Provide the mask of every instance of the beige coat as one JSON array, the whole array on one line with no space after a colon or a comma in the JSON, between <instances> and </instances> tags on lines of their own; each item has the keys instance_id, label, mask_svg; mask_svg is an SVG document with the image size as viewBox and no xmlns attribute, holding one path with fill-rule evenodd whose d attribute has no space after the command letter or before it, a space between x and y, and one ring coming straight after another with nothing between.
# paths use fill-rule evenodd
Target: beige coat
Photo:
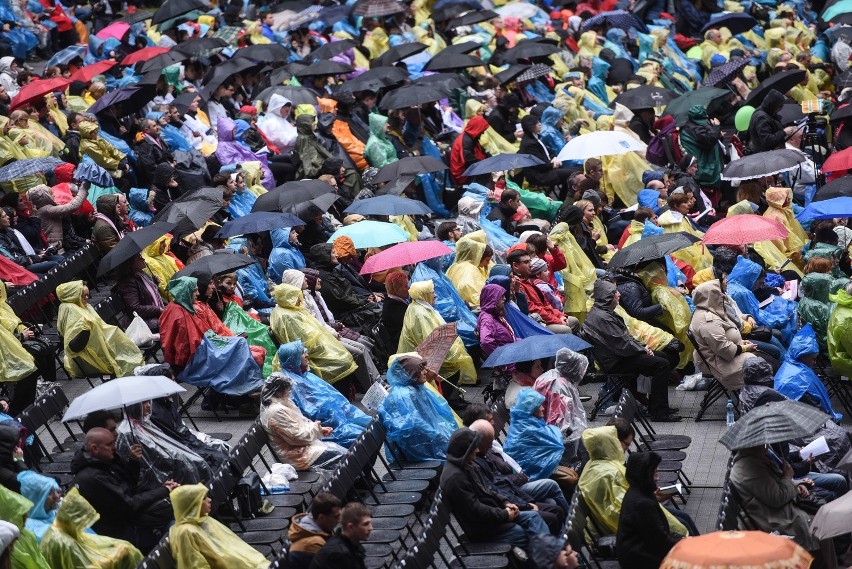
<instances>
[{"instance_id":1,"label":"beige coat","mask_svg":"<svg viewBox=\"0 0 852 569\"><path fill-rule=\"evenodd\" d=\"M689 328L697 343L702 355L706 358L709 365L709 370L697 352L693 356L696 367L703 373L711 374L729 390L737 390L743 387L742 367L745 360L755 355L739 352L738 348L743 342L739 329L727 316L724 306L724 297L718 280L711 280L696 287L693 292L693 299L696 309L693 315Z\"/></svg>"},{"instance_id":2,"label":"beige coat","mask_svg":"<svg viewBox=\"0 0 852 569\"><path fill-rule=\"evenodd\" d=\"M272 446L279 460L290 464L297 470L308 470L324 451L327 446L320 440L322 435L320 425L306 418L289 397L278 397L269 405L261 408L260 419L262 425L269 435Z\"/></svg>"}]
</instances>

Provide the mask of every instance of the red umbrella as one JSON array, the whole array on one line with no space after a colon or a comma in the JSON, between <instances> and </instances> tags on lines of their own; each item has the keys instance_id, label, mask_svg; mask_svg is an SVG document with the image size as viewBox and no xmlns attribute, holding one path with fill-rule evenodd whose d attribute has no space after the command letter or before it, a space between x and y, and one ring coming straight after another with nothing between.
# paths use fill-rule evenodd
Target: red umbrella
<instances>
[{"instance_id":1,"label":"red umbrella","mask_svg":"<svg viewBox=\"0 0 852 569\"><path fill-rule=\"evenodd\" d=\"M95 77L102 74L110 69L117 64L117 61L110 59L92 64L81 68L70 77L71 81L76 81L89 82Z\"/></svg>"},{"instance_id":2,"label":"red umbrella","mask_svg":"<svg viewBox=\"0 0 852 569\"><path fill-rule=\"evenodd\" d=\"M789 232L780 222L754 214L744 214L725 218L714 223L706 232L703 239L704 245L721 245L742 246L768 240L785 239Z\"/></svg>"},{"instance_id":3,"label":"red umbrella","mask_svg":"<svg viewBox=\"0 0 852 569\"><path fill-rule=\"evenodd\" d=\"M125 34L130 30L130 23L119 21L106 26L95 34L98 38L105 40L111 38L116 39L120 41Z\"/></svg>"},{"instance_id":4,"label":"red umbrella","mask_svg":"<svg viewBox=\"0 0 852 569\"><path fill-rule=\"evenodd\" d=\"M37 100L49 93L56 91L63 91L72 81L68 78L53 78L44 80L35 80L24 86L12 100L10 104L10 111L20 108Z\"/></svg>"},{"instance_id":5,"label":"red umbrella","mask_svg":"<svg viewBox=\"0 0 852 569\"><path fill-rule=\"evenodd\" d=\"M126 56L121 62L122 66L127 66L135 64L141 61L145 61L153 57L170 51L170 48L165 47L151 46L136 51Z\"/></svg>"},{"instance_id":6,"label":"red umbrella","mask_svg":"<svg viewBox=\"0 0 852 569\"><path fill-rule=\"evenodd\" d=\"M370 274L398 267L415 264L419 262L452 253L452 249L438 241L417 241L400 243L367 259L359 274Z\"/></svg>"},{"instance_id":7,"label":"red umbrella","mask_svg":"<svg viewBox=\"0 0 852 569\"><path fill-rule=\"evenodd\" d=\"M841 152L837 152L831 155L824 163L822 168L824 172L835 172L852 169L852 147Z\"/></svg>"}]
</instances>

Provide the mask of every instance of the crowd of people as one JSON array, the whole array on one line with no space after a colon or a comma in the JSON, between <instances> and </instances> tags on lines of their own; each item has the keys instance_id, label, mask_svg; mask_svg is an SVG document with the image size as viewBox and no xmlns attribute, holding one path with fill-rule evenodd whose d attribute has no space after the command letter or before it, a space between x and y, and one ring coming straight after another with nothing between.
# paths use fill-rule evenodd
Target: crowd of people
<instances>
[{"instance_id":1,"label":"crowd of people","mask_svg":"<svg viewBox=\"0 0 852 569\"><path fill-rule=\"evenodd\" d=\"M760 530L788 535L810 552L819 549L807 523L820 506L848 492L848 475L838 466L851 444L823 378L852 375L852 293L850 206L830 199L849 195L852 24L834 4L634 0L553 3L447 0L329 2L288 8L237 1L183 10L169 0L155 12L133 2L0 2L0 203L0 380L8 396L0 402L1 567L132 567L167 534L179 567L263 567L269 562L214 518L207 492L214 474L228 458L228 443L188 429L170 397L90 414L84 422L85 439L73 458L70 490L27 467L19 415L57 376L58 359L70 379L156 374L202 389L201 409L259 420L279 460L298 469L334 470L372 419L356 401L384 383L375 411L398 461L440 460L442 493L469 540L508 542L540 567L576 568L576 554L560 540L574 492L581 492L597 529L616 536L615 552L623 567L657 567L678 540L699 533L692 520L657 493L658 453L629 452L635 433L623 418L592 428L577 386L586 379L618 376L656 424L683 420L668 398L672 386L693 387L703 373L737 397L743 413L773 401L797 400L826 412L826 422L814 436L737 451L729 479ZM371 529L369 508L321 493L289 526L291 564L304 567L361 567ZM483 361L522 339L535 336L576 336L588 349L568 349L496 367L489 397L510 409L509 432L501 445L491 407L465 397L465 387L481 383ZM7 303L26 285L55 276L77 252L93 247L109 267L97 281L66 278L43 301L57 306L53 337ZM133 321L131 331L106 321L91 302L90 285L108 283ZM445 244L438 253L365 271L391 247L428 242ZM804 458L796 450L824 435L830 452ZM150 349L161 348L163 364L145 364ZM647 242L678 245L649 254Z\"/></svg>"}]
</instances>

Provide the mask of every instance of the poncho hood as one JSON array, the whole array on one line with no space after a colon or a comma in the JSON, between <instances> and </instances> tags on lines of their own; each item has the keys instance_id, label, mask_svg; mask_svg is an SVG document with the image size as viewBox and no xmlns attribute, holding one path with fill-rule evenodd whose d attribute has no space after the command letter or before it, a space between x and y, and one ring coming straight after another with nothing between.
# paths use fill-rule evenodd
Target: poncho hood
<instances>
[{"instance_id":1,"label":"poncho hood","mask_svg":"<svg viewBox=\"0 0 852 569\"><path fill-rule=\"evenodd\" d=\"M295 248L290 241L290 234L293 228L287 227L283 228L275 229L270 232L270 237L273 247L289 249L295 249Z\"/></svg>"},{"instance_id":2,"label":"poncho hood","mask_svg":"<svg viewBox=\"0 0 852 569\"><path fill-rule=\"evenodd\" d=\"M282 308L296 310L303 308L304 301L302 291L294 286L284 283L282 283L274 288L274 297L277 305Z\"/></svg>"},{"instance_id":3,"label":"poncho hood","mask_svg":"<svg viewBox=\"0 0 852 569\"><path fill-rule=\"evenodd\" d=\"M0 519L7 521L16 525L19 530L22 530L24 526L24 517L33 507L33 503L19 494L0 485Z\"/></svg>"},{"instance_id":4,"label":"poncho hood","mask_svg":"<svg viewBox=\"0 0 852 569\"><path fill-rule=\"evenodd\" d=\"M485 243L474 238L473 234L469 234L456 242L456 254L455 263L469 262L478 266L482 259L486 247Z\"/></svg>"},{"instance_id":5,"label":"poncho hood","mask_svg":"<svg viewBox=\"0 0 852 569\"><path fill-rule=\"evenodd\" d=\"M595 306L608 311L612 310L614 307L612 306L617 290L615 283L602 279L597 279L594 284L593 293L593 297Z\"/></svg>"},{"instance_id":6,"label":"poncho hood","mask_svg":"<svg viewBox=\"0 0 852 569\"><path fill-rule=\"evenodd\" d=\"M388 383L393 387L411 387L415 386L417 382L412 377L405 368L400 360L400 357L406 354L398 354L399 357L395 358L389 367L386 376Z\"/></svg>"},{"instance_id":7,"label":"poncho hood","mask_svg":"<svg viewBox=\"0 0 852 569\"><path fill-rule=\"evenodd\" d=\"M230 118L223 116L218 119L217 128L218 140L221 142L233 142L235 138L234 137L235 123Z\"/></svg>"},{"instance_id":8,"label":"poncho hood","mask_svg":"<svg viewBox=\"0 0 852 569\"><path fill-rule=\"evenodd\" d=\"M819 354L819 348L815 332L810 324L805 324L794 336L784 357L785 361L794 362L799 362L801 357L811 354Z\"/></svg>"},{"instance_id":9,"label":"poncho hood","mask_svg":"<svg viewBox=\"0 0 852 569\"><path fill-rule=\"evenodd\" d=\"M270 97L269 102L267 109L266 114L278 114L281 108L288 104L292 105L292 101L282 95L275 93Z\"/></svg>"},{"instance_id":10,"label":"poncho hood","mask_svg":"<svg viewBox=\"0 0 852 569\"><path fill-rule=\"evenodd\" d=\"M409 287L409 296L414 301L420 301L430 303L434 294L434 283L431 279L412 283Z\"/></svg>"},{"instance_id":11,"label":"poncho hood","mask_svg":"<svg viewBox=\"0 0 852 569\"><path fill-rule=\"evenodd\" d=\"M83 280L77 280L59 285L56 290L57 297L61 302L76 305L82 307L82 295L84 284Z\"/></svg>"},{"instance_id":12,"label":"poncho hood","mask_svg":"<svg viewBox=\"0 0 852 569\"><path fill-rule=\"evenodd\" d=\"M131 188L128 195L128 201L130 205L137 210L144 211L148 210L147 198L148 194L148 190L144 188Z\"/></svg>"},{"instance_id":13,"label":"poncho hood","mask_svg":"<svg viewBox=\"0 0 852 569\"><path fill-rule=\"evenodd\" d=\"M588 368L588 360L585 356L567 348L562 348L556 353L555 368L561 377L565 378L574 383L578 383L584 376Z\"/></svg>"},{"instance_id":14,"label":"poncho hood","mask_svg":"<svg viewBox=\"0 0 852 569\"><path fill-rule=\"evenodd\" d=\"M57 205L54 199L52 189L44 184L40 184L27 191L27 196L31 203L37 208L43 207L49 205Z\"/></svg>"},{"instance_id":15,"label":"poncho hood","mask_svg":"<svg viewBox=\"0 0 852 569\"><path fill-rule=\"evenodd\" d=\"M728 277L728 282L738 284L750 290L752 290L761 274L762 269L759 265L744 257L739 256L736 264Z\"/></svg>"},{"instance_id":16,"label":"poncho hood","mask_svg":"<svg viewBox=\"0 0 852 569\"><path fill-rule=\"evenodd\" d=\"M706 109L703 105L694 105L689 108L688 115L689 120L697 124L701 125L705 125L708 121L708 117Z\"/></svg>"},{"instance_id":17,"label":"poncho hood","mask_svg":"<svg viewBox=\"0 0 852 569\"><path fill-rule=\"evenodd\" d=\"M314 115L302 114L297 117L295 121L297 131L298 135L314 137L314 131L313 127L314 121Z\"/></svg>"},{"instance_id":18,"label":"poncho hood","mask_svg":"<svg viewBox=\"0 0 852 569\"><path fill-rule=\"evenodd\" d=\"M504 298L507 290L498 284L486 284L483 288L480 297L480 307L481 311L497 316L497 306L500 298Z\"/></svg>"},{"instance_id":19,"label":"poncho hood","mask_svg":"<svg viewBox=\"0 0 852 569\"><path fill-rule=\"evenodd\" d=\"M82 138L92 140L97 139L99 131L99 127L97 123L88 120L80 122L78 128Z\"/></svg>"},{"instance_id":20,"label":"poncho hood","mask_svg":"<svg viewBox=\"0 0 852 569\"><path fill-rule=\"evenodd\" d=\"M617 437L617 429L613 426L607 426L587 429L583 432L582 439L585 446L589 454L591 460L601 460L614 461L620 464L624 461L624 451Z\"/></svg>"},{"instance_id":21,"label":"poncho hood","mask_svg":"<svg viewBox=\"0 0 852 569\"><path fill-rule=\"evenodd\" d=\"M171 492L169 496L174 511L175 521L176 525L186 523L198 524L202 522L206 516L201 514L201 509L205 498L208 492L208 488L199 482L198 484L185 484L180 486Z\"/></svg>"},{"instance_id":22,"label":"poncho hood","mask_svg":"<svg viewBox=\"0 0 852 569\"><path fill-rule=\"evenodd\" d=\"M788 188L778 187L771 187L766 190L765 195L766 200L769 205L780 209L784 208L785 204L790 196L790 191Z\"/></svg>"},{"instance_id":23,"label":"poncho hood","mask_svg":"<svg viewBox=\"0 0 852 569\"><path fill-rule=\"evenodd\" d=\"M168 163L158 164L153 175L153 184L157 187L163 189L167 188L170 181L177 173L176 169Z\"/></svg>"},{"instance_id":24,"label":"poncho hood","mask_svg":"<svg viewBox=\"0 0 852 569\"><path fill-rule=\"evenodd\" d=\"M299 375L303 375L301 364L304 348L304 344L300 339L295 341L283 344L279 348L277 354L282 371Z\"/></svg>"},{"instance_id":25,"label":"poncho hood","mask_svg":"<svg viewBox=\"0 0 852 569\"><path fill-rule=\"evenodd\" d=\"M523 415L529 416L533 416L534 414L545 401L545 396L529 388L524 388L519 393L516 400L516 403L512 410L513 415L517 413L519 417Z\"/></svg>"},{"instance_id":26,"label":"poncho hood","mask_svg":"<svg viewBox=\"0 0 852 569\"><path fill-rule=\"evenodd\" d=\"M563 112L557 108L552 106L547 107L542 114L541 121L542 125L546 127L551 127L555 128L557 123L563 116Z\"/></svg>"},{"instance_id":27,"label":"poncho hood","mask_svg":"<svg viewBox=\"0 0 852 569\"><path fill-rule=\"evenodd\" d=\"M472 117L464 128L464 133L476 139L482 135L490 126L486 119L479 115L477 115Z\"/></svg>"},{"instance_id":28,"label":"poncho hood","mask_svg":"<svg viewBox=\"0 0 852 569\"><path fill-rule=\"evenodd\" d=\"M659 213L659 198L660 196L659 191L652 189L643 189L638 194L637 198L638 204L642 207L646 207L650 209L655 213Z\"/></svg>"},{"instance_id":29,"label":"poncho hood","mask_svg":"<svg viewBox=\"0 0 852 569\"><path fill-rule=\"evenodd\" d=\"M727 319L724 303L724 295L721 290L720 281L715 279L701 284L693 290L692 298L696 309L705 310L714 314L724 319Z\"/></svg>"},{"instance_id":30,"label":"poncho hood","mask_svg":"<svg viewBox=\"0 0 852 569\"><path fill-rule=\"evenodd\" d=\"M822 273L808 273L803 279L801 285L803 296L823 303L828 303L831 287L834 280L830 275Z\"/></svg>"},{"instance_id":31,"label":"poncho hood","mask_svg":"<svg viewBox=\"0 0 852 569\"><path fill-rule=\"evenodd\" d=\"M194 277L179 277L170 281L167 288L175 303L181 306L192 314L195 314L194 301L194 292L198 287L198 279Z\"/></svg>"},{"instance_id":32,"label":"poncho hood","mask_svg":"<svg viewBox=\"0 0 852 569\"><path fill-rule=\"evenodd\" d=\"M384 127L388 121L388 117L375 113L371 113L369 116L369 127L371 135L379 139L384 140L386 139Z\"/></svg>"},{"instance_id":33,"label":"poncho hood","mask_svg":"<svg viewBox=\"0 0 852 569\"><path fill-rule=\"evenodd\" d=\"M82 533L89 528L100 519L100 515L95 509L85 498L81 496L78 489L74 487L65 495L60 506L54 523L59 527L59 529L70 536L74 537Z\"/></svg>"},{"instance_id":34,"label":"poncho hood","mask_svg":"<svg viewBox=\"0 0 852 569\"><path fill-rule=\"evenodd\" d=\"M48 520L53 516L45 508L46 502L51 492L60 488L57 482L52 478L47 477L32 471L24 471L18 474L18 479L21 489L21 494L32 502L32 506L28 512L28 517L35 520ZM0 517L6 519L0 511Z\"/></svg>"}]
</instances>

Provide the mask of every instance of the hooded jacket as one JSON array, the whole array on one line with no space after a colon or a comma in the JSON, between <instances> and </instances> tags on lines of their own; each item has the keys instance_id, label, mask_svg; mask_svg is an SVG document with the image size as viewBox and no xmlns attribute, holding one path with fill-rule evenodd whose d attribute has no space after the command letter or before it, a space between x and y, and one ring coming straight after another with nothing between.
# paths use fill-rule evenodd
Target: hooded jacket
<instances>
[{"instance_id":1,"label":"hooded jacket","mask_svg":"<svg viewBox=\"0 0 852 569\"><path fill-rule=\"evenodd\" d=\"M821 273L808 273L801 282L801 297L798 303L798 315L801 322L811 324L815 331L821 352L825 353L827 349L828 324L832 310L829 297L832 284L834 280L830 275Z\"/></svg>"},{"instance_id":2,"label":"hooded jacket","mask_svg":"<svg viewBox=\"0 0 852 569\"><path fill-rule=\"evenodd\" d=\"M154 214L149 207L147 202L148 194L148 190L144 188L131 188L128 195L128 201L130 206L128 215L137 228L145 227L151 224Z\"/></svg>"},{"instance_id":3,"label":"hooded jacket","mask_svg":"<svg viewBox=\"0 0 852 569\"><path fill-rule=\"evenodd\" d=\"M288 567L295 569L308 569L315 554L324 546L331 535L318 527L309 513L300 513L292 517L288 531L288 538L291 544L287 554Z\"/></svg>"},{"instance_id":4,"label":"hooded jacket","mask_svg":"<svg viewBox=\"0 0 852 569\"><path fill-rule=\"evenodd\" d=\"M177 170L168 163L162 163L157 165L152 178L152 186L156 193L155 198L154 205L157 210L161 210L169 203L177 199L184 193L179 185L173 188L168 184L173 177L177 180Z\"/></svg>"},{"instance_id":5,"label":"hooded jacket","mask_svg":"<svg viewBox=\"0 0 852 569\"><path fill-rule=\"evenodd\" d=\"M19 429L9 424L0 424L0 485L1 485L15 492L20 492L20 484L17 477L19 473L27 469L25 464L21 462L13 460L13 454L15 449L21 442L21 433Z\"/></svg>"},{"instance_id":6,"label":"hooded jacket","mask_svg":"<svg viewBox=\"0 0 852 569\"><path fill-rule=\"evenodd\" d=\"M93 229L92 237L99 250L102 255L106 255L118 242L124 236L125 228L124 224L116 212L116 208L118 201L118 194L109 194L98 197L96 204L96 218Z\"/></svg>"},{"instance_id":7,"label":"hooded jacket","mask_svg":"<svg viewBox=\"0 0 852 569\"><path fill-rule=\"evenodd\" d=\"M55 519L58 505L48 512L45 508L46 502L51 492L60 490L58 483L52 478L30 471L23 471L18 476L21 488L20 493L33 504L27 513L26 526L35 536L39 542Z\"/></svg>"},{"instance_id":8,"label":"hooded jacket","mask_svg":"<svg viewBox=\"0 0 852 569\"><path fill-rule=\"evenodd\" d=\"M842 420L842 415L834 411L831 405L831 399L825 386L813 370L800 359L804 356L820 354L815 333L811 325L805 324L795 335L784 356L784 360L775 376L774 386L777 391L790 399L799 400L806 398L805 402L817 405L824 411L830 414L838 424Z\"/></svg>"},{"instance_id":9,"label":"hooded jacket","mask_svg":"<svg viewBox=\"0 0 852 569\"><path fill-rule=\"evenodd\" d=\"M273 249L269 256L269 263L267 268L267 272L271 280L277 284L281 283L283 273L287 270L295 269L300 270L306 267L305 259L301 251L289 241L292 228L286 227L279 229L274 229L270 233Z\"/></svg>"},{"instance_id":10,"label":"hooded jacket","mask_svg":"<svg viewBox=\"0 0 852 569\"><path fill-rule=\"evenodd\" d=\"M299 158L299 166L296 173L296 179L309 178L313 179L318 178L321 173L324 161L333 155L320 143L315 134L313 126L314 116L309 114L301 114L296 119L297 137L295 151Z\"/></svg>"},{"instance_id":11,"label":"hooded jacket","mask_svg":"<svg viewBox=\"0 0 852 569\"><path fill-rule=\"evenodd\" d=\"M632 273L623 272L625 273L618 273L615 278L617 289L621 296L619 303L629 315L653 325L655 325L657 320L663 313L663 307L659 304L653 302L649 291L639 278Z\"/></svg>"},{"instance_id":12,"label":"hooded jacket","mask_svg":"<svg viewBox=\"0 0 852 569\"><path fill-rule=\"evenodd\" d=\"M615 283L600 279L594 283L594 305L587 315L582 327L584 334L594 346L595 356L598 363L605 371L611 369L623 358L645 353L645 346L631 337L623 319L615 313L613 304L617 288Z\"/></svg>"},{"instance_id":13,"label":"hooded jacket","mask_svg":"<svg viewBox=\"0 0 852 569\"><path fill-rule=\"evenodd\" d=\"M470 119L459 136L455 140L452 145L450 155L450 171L457 183L463 183L467 180L463 173L470 166L476 162L485 159L487 155L479 139L490 126L484 117L477 115Z\"/></svg>"},{"instance_id":14,"label":"hooded jacket","mask_svg":"<svg viewBox=\"0 0 852 569\"><path fill-rule=\"evenodd\" d=\"M41 222L41 227L49 244L62 244L64 235L63 228L63 219L81 207L88 195L86 188L80 188L77 194L66 204L58 205L55 201L51 188L41 183L27 191L27 197L35 208L35 214Z\"/></svg>"},{"instance_id":15,"label":"hooded jacket","mask_svg":"<svg viewBox=\"0 0 852 569\"><path fill-rule=\"evenodd\" d=\"M478 231L464 236L456 244L456 257L454 262L446 271L446 275L453 284L461 297L468 305L474 307L479 306L481 292L484 286L487 276L484 270L479 266L486 247L484 232Z\"/></svg>"},{"instance_id":16,"label":"hooded jacket","mask_svg":"<svg viewBox=\"0 0 852 569\"><path fill-rule=\"evenodd\" d=\"M87 155L96 163L112 173L118 170L121 162L125 159L126 155L117 149L103 138L99 136L99 127L97 123L90 121L84 121L79 124L79 130L81 135L80 150L81 155Z\"/></svg>"},{"instance_id":17,"label":"hooded jacket","mask_svg":"<svg viewBox=\"0 0 852 569\"><path fill-rule=\"evenodd\" d=\"M689 121L681 128L680 142L686 152L696 157L698 164L698 170L694 176L695 180L703 186L716 186L720 183L721 165L721 157L719 147L719 137L720 131L719 127L709 122L706 109L700 105L693 105L688 112Z\"/></svg>"},{"instance_id":18,"label":"hooded jacket","mask_svg":"<svg viewBox=\"0 0 852 569\"><path fill-rule=\"evenodd\" d=\"M13 72L11 68L12 63L15 61L15 57L11 56L8 56L0 58L0 85L2 85L8 94L10 98L16 96L20 88L16 82L17 72Z\"/></svg>"},{"instance_id":19,"label":"hooded jacket","mask_svg":"<svg viewBox=\"0 0 852 569\"><path fill-rule=\"evenodd\" d=\"M506 296L506 290L498 284L487 284L483 287L480 297L480 309L477 328L480 344L484 357L488 356L497 348L515 341L514 333L504 316L499 313L497 307L498 301Z\"/></svg>"},{"instance_id":20,"label":"hooded jacket","mask_svg":"<svg viewBox=\"0 0 852 569\"><path fill-rule=\"evenodd\" d=\"M392 143L388 140L384 129L388 121L388 117L375 113L370 113L369 120L370 136L365 146L364 156L371 167L381 168L386 165L397 161L398 157Z\"/></svg>"},{"instance_id":21,"label":"hooded jacket","mask_svg":"<svg viewBox=\"0 0 852 569\"><path fill-rule=\"evenodd\" d=\"M784 103L785 99L784 95L775 89L770 89L760 106L752 115L748 130L750 141L749 145L753 152L761 152L780 148L784 148L786 136L783 125L778 114Z\"/></svg>"},{"instance_id":22,"label":"hooded jacket","mask_svg":"<svg viewBox=\"0 0 852 569\"><path fill-rule=\"evenodd\" d=\"M297 135L296 128L292 125L283 117L279 113L280 109L288 104L293 104L290 100L279 94L275 93L270 97L268 106L265 115L258 122L258 128L266 139L274 145L280 154L284 154L290 152L295 146Z\"/></svg>"},{"instance_id":23,"label":"hooded jacket","mask_svg":"<svg viewBox=\"0 0 852 569\"><path fill-rule=\"evenodd\" d=\"M829 319L827 344L829 357L835 373L847 376L852 376L852 297L844 289L840 289L835 295L830 296L830 300L836 304Z\"/></svg>"},{"instance_id":24,"label":"hooded jacket","mask_svg":"<svg viewBox=\"0 0 852 569\"><path fill-rule=\"evenodd\" d=\"M552 156L557 156L566 143L563 133L557 128L557 124L564 114L561 110L553 106L549 106L544 111L541 117L542 128L539 137L545 145Z\"/></svg>"}]
</instances>

